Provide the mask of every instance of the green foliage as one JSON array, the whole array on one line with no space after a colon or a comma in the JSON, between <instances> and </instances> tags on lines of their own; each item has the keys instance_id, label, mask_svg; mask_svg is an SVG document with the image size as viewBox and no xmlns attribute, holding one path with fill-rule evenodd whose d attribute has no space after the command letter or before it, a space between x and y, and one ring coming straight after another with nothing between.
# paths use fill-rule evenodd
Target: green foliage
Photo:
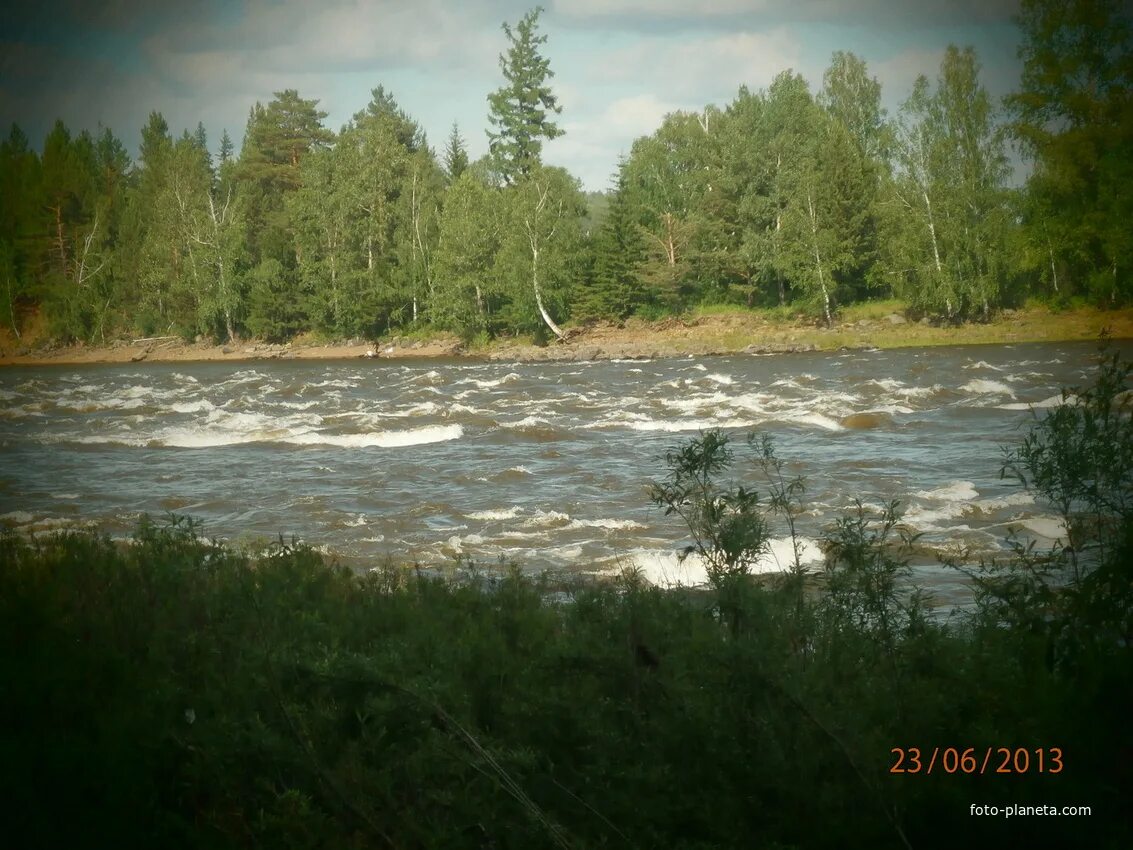
<instances>
[{"instance_id":1,"label":"green foliage","mask_svg":"<svg viewBox=\"0 0 1133 850\"><path fill-rule=\"evenodd\" d=\"M540 163L543 143L562 135L538 7L504 29L503 86L489 95L490 152L474 164L455 124L438 157L420 126L381 85L336 138L317 102L290 88L251 108L239 156L225 131L214 162L203 123L175 133L158 111L142 127L136 165L112 132L74 134L57 121L37 152L15 126L0 145L0 312L16 334L36 310L55 341L105 342L116 333L208 335L220 342L258 333L352 337L432 327L472 335L528 334L559 337L564 322L672 315L706 302L772 308L836 321L843 306L876 296L899 295L913 313L952 321L987 320L995 310L1039 294L1057 305L1081 299L1117 306L1129 297L1132 242L1128 193L1131 141L1129 19L1113 0L1026 0L1021 9L1023 85L1007 99L1011 133L1035 166L1024 190L1006 189L1005 130L972 48L948 48L935 83L919 79L893 122L884 114L880 85L859 56L837 50L815 95L801 75L785 70L763 92L741 88L730 104L668 114L654 132L636 140L619 170L616 191L592 197L589 210L570 176L555 197L564 203L558 249L540 255L529 238L551 221L528 196L550 171ZM282 268L275 288L265 286L263 268ZM487 192L461 181L471 173Z\"/></svg>"},{"instance_id":2,"label":"green foliage","mask_svg":"<svg viewBox=\"0 0 1133 850\"><path fill-rule=\"evenodd\" d=\"M890 187L888 206L888 264L895 291L908 301L913 312L941 315L949 321L987 315L1000 304L1007 283L1006 262L1010 197L1003 188L1007 170L1002 133L992 101L979 80L980 67L973 50L948 47L934 92L924 76L918 79L910 96L902 106L897 132L897 172Z\"/></svg>"},{"instance_id":3,"label":"green foliage","mask_svg":"<svg viewBox=\"0 0 1133 850\"><path fill-rule=\"evenodd\" d=\"M1002 474L1012 475L1058 512L1064 535L1050 552L1039 552L1015 542L1013 561L989 564L976 578L986 613L994 621L1029 630L1044 637L1051 662L1076 664L1083 654L1110 654L1115 646L1129 646L1133 640L1133 419L1131 409L1133 367L1103 348L1093 383L1085 388L1063 390L1063 402L1041 417L1019 445L1006 451Z\"/></svg>"},{"instance_id":4,"label":"green foliage","mask_svg":"<svg viewBox=\"0 0 1133 850\"><path fill-rule=\"evenodd\" d=\"M448 182L450 186L457 181L468 167L470 163L465 142L459 131L458 125L454 121L449 138L446 143L443 166Z\"/></svg>"},{"instance_id":5,"label":"green foliage","mask_svg":"<svg viewBox=\"0 0 1133 850\"><path fill-rule=\"evenodd\" d=\"M536 7L522 18L514 30L505 22L502 27L510 45L506 53L498 57L506 84L488 97L490 108L489 121L497 130L488 132L490 154L497 170L510 185L526 175L539 163L543 139L551 140L563 135L563 131L549 118L549 113L558 113L562 110L547 82L554 74L547 59L540 55L539 47L546 42L546 35L537 35L538 20L543 8Z\"/></svg>"},{"instance_id":6,"label":"green foliage","mask_svg":"<svg viewBox=\"0 0 1133 850\"><path fill-rule=\"evenodd\" d=\"M291 276L277 259L266 259L249 272L249 282L247 328L255 335L270 341L283 341L290 338L306 325L306 317L300 306L303 302Z\"/></svg>"},{"instance_id":7,"label":"green foliage","mask_svg":"<svg viewBox=\"0 0 1133 850\"><path fill-rule=\"evenodd\" d=\"M1018 21L1023 35L1020 55L1024 63L1021 89L1007 98L1013 119L1011 133L1035 159L1035 168L1028 182L1025 234L1037 268L1055 293L1087 294L1100 303L1123 303L1131 296L1130 270L1133 248L1127 224L1133 211L1128 194L1115 188L1130 182L1133 144L1133 23L1125 6L1115 0L1024 0Z\"/></svg>"},{"instance_id":8,"label":"green foliage","mask_svg":"<svg viewBox=\"0 0 1133 850\"><path fill-rule=\"evenodd\" d=\"M593 256L593 269L586 286L578 291L572 315L579 319L600 318L625 319L647 300L648 296L636 273L644 258L644 244L640 230L634 221L631 203L627 195L625 174L620 174L603 222L595 235L591 236Z\"/></svg>"}]
</instances>

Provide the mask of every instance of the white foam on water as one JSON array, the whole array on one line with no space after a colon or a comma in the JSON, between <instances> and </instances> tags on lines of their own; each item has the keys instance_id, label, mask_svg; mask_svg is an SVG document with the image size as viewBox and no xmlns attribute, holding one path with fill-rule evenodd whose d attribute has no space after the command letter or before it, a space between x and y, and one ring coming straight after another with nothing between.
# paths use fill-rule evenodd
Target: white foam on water
<instances>
[{"instance_id":1,"label":"white foam on water","mask_svg":"<svg viewBox=\"0 0 1133 850\"><path fill-rule=\"evenodd\" d=\"M707 367L700 363L696 363L691 367L699 371L705 372L707 371Z\"/></svg>"},{"instance_id":2,"label":"white foam on water","mask_svg":"<svg viewBox=\"0 0 1133 850\"><path fill-rule=\"evenodd\" d=\"M365 515L360 513L353 519L347 520L342 524L346 527L360 527L366 525L367 521Z\"/></svg>"},{"instance_id":3,"label":"white foam on water","mask_svg":"<svg viewBox=\"0 0 1133 850\"><path fill-rule=\"evenodd\" d=\"M475 533L462 537L455 535L449 537L446 543L456 554L462 554L464 545L476 546L484 544L485 540L481 535Z\"/></svg>"},{"instance_id":4,"label":"white foam on water","mask_svg":"<svg viewBox=\"0 0 1133 850\"><path fill-rule=\"evenodd\" d=\"M884 378L880 379L871 379L867 382L887 391L895 392L904 387L903 382L892 378Z\"/></svg>"},{"instance_id":5,"label":"white foam on water","mask_svg":"<svg viewBox=\"0 0 1133 850\"><path fill-rule=\"evenodd\" d=\"M521 474L526 475L531 475L533 474L531 470L525 466L521 465L518 465L504 470L504 472Z\"/></svg>"},{"instance_id":6,"label":"white foam on water","mask_svg":"<svg viewBox=\"0 0 1133 850\"><path fill-rule=\"evenodd\" d=\"M567 545L565 546L555 547L545 550L545 554L552 556L552 557L567 561L575 561L580 559L583 553L581 547L576 545Z\"/></svg>"},{"instance_id":7,"label":"white foam on water","mask_svg":"<svg viewBox=\"0 0 1133 850\"><path fill-rule=\"evenodd\" d=\"M929 386L912 386L902 387L894 391L899 395L911 398L916 398L929 396L941 391L943 388L940 384L936 384Z\"/></svg>"},{"instance_id":8,"label":"white foam on water","mask_svg":"<svg viewBox=\"0 0 1133 850\"><path fill-rule=\"evenodd\" d=\"M768 405L776 403L777 399L774 395L762 393L746 393L741 395L728 398L727 401L733 407L742 409L753 413L766 414L768 409Z\"/></svg>"},{"instance_id":9,"label":"white foam on water","mask_svg":"<svg viewBox=\"0 0 1133 850\"><path fill-rule=\"evenodd\" d=\"M75 500L80 498L80 494L74 493L55 493L51 494L51 498L62 500Z\"/></svg>"},{"instance_id":10,"label":"white foam on water","mask_svg":"<svg viewBox=\"0 0 1133 850\"><path fill-rule=\"evenodd\" d=\"M791 422L819 427L832 432L842 431L846 429L841 423L834 419L823 414L811 411L807 412L792 412L785 415L781 414L779 418Z\"/></svg>"},{"instance_id":11,"label":"white foam on water","mask_svg":"<svg viewBox=\"0 0 1133 850\"><path fill-rule=\"evenodd\" d=\"M1034 534L1052 541L1059 539L1065 541L1067 537L1067 529L1062 518L1055 516L1037 516L1021 520L1019 524Z\"/></svg>"},{"instance_id":12,"label":"white foam on water","mask_svg":"<svg viewBox=\"0 0 1133 850\"><path fill-rule=\"evenodd\" d=\"M643 548L631 551L623 562L640 571L643 577L652 584L662 587L696 587L708 584L707 562L698 554L694 553L682 559L675 550L652 550ZM769 549L752 568L753 573L762 574L788 571L793 566L794 556L791 538L785 537L771 540ZM821 561L823 556L817 541L810 538L800 538L800 561L804 566ZM621 572L620 568L606 572Z\"/></svg>"},{"instance_id":13,"label":"white foam on water","mask_svg":"<svg viewBox=\"0 0 1133 850\"><path fill-rule=\"evenodd\" d=\"M967 364L961 367L964 369L990 369L996 371L1003 371L1003 367L995 366L984 361L981 360L974 363Z\"/></svg>"},{"instance_id":14,"label":"white foam on water","mask_svg":"<svg viewBox=\"0 0 1133 850\"><path fill-rule=\"evenodd\" d=\"M518 506L512 506L511 508L471 512L465 516L471 519L486 521L501 521L515 518L524 509Z\"/></svg>"},{"instance_id":15,"label":"white foam on water","mask_svg":"<svg viewBox=\"0 0 1133 850\"><path fill-rule=\"evenodd\" d=\"M567 527L572 529L585 528L601 528L611 530L620 530L645 529L646 526L633 520L623 519L602 518L591 520L572 520Z\"/></svg>"},{"instance_id":16,"label":"white foam on water","mask_svg":"<svg viewBox=\"0 0 1133 850\"><path fill-rule=\"evenodd\" d=\"M206 399L202 399L194 402L182 402L171 404L171 410L178 413L192 413L197 412L212 411L216 409L215 405Z\"/></svg>"},{"instance_id":17,"label":"white foam on water","mask_svg":"<svg viewBox=\"0 0 1133 850\"><path fill-rule=\"evenodd\" d=\"M1021 402L998 405L996 409L1011 410L1048 409L1059 406L1064 402L1061 393L1036 402ZM1073 403L1069 398L1067 403Z\"/></svg>"},{"instance_id":18,"label":"white foam on water","mask_svg":"<svg viewBox=\"0 0 1133 850\"><path fill-rule=\"evenodd\" d=\"M722 393L717 392L710 395L684 398L665 399L663 403L668 407L687 414L694 413L705 407L721 405L730 401L728 397Z\"/></svg>"},{"instance_id":19,"label":"white foam on water","mask_svg":"<svg viewBox=\"0 0 1133 850\"><path fill-rule=\"evenodd\" d=\"M173 378L178 380L196 384L199 383L198 379L190 375L179 373L173 373L172 376Z\"/></svg>"},{"instance_id":20,"label":"white foam on water","mask_svg":"<svg viewBox=\"0 0 1133 850\"><path fill-rule=\"evenodd\" d=\"M975 379L964 384L960 389L978 395L991 395L996 394L1014 396L1015 394L1013 390L1005 384L999 381L982 379Z\"/></svg>"},{"instance_id":21,"label":"white foam on water","mask_svg":"<svg viewBox=\"0 0 1133 850\"><path fill-rule=\"evenodd\" d=\"M544 539L547 537L547 533L543 531L529 531L505 530L494 536L501 540L521 540Z\"/></svg>"},{"instance_id":22,"label":"white foam on water","mask_svg":"<svg viewBox=\"0 0 1133 850\"><path fill-rule=\"evenodd\" d=\"M735 382L731 376L718 373L711 373L706 375L706 379L722 385L730 385Z\"/></svg>"},{"instance_id":23,"label":"white foam on water","mask_svg":"<svg viewBox=\"0 0 1133 850\"><path fill-rule=\"evenodd\" d=\"M441 426L429 426L401 431L389 431L342 435L330 435L318 432L309 432L286 437L281 442L303 446L326 445L344 448L357 448L370 447L393 448L406 447L448 441L460 438L463 434L463 429L460 424Z\"/></svg>"},{"instance_id":24,"label":"white foam on water","mask_svg":"<svg viewBox=\"0 0 1133 850\"><path fill-rule=\"evenodd\" d=\"M466 384L470 383L481 389L490 389L522 379L518 373L510 372L502 377L494 380L482 380L473 378L463 379L455 383L460 384Z\"/></svg>"},{"instance_id":25,"label":"white foam on water","mask_svg":"<svg viewBox=\"0 0 1133 850\"><path fill-rule=\"evenodd\" d=\"M648 419L641 421L626 423L633 430L652 432L672 432L701 431L719 428L739 428L752 427L758 423L752 420L740 419L708 419L656 420Z\"/></svg>"},{"instance_id":26,"label":"white foam on water","mask_svg":"<svg viewBox=\"0 0 1133 850\"><path fill-rule=\"evenodd\" d=\"M913 409L904 405L889 403L891 404L884 404L872 407L865 413L883 413L892 415L899 414L910 414L915 412Z\"/></svg>"},{"instance_id":27,"label":"white foam on water","mask_svg":"<svg viewBox=\"0 0 1133 850\"><path fill-rule=\"evenodd\" d=\"M437 413L441 408L435 401L422 401L405 410L399 410L395 416L424 416Z\"/></svg>"},{"instance_id":28,"label":"white foam on water","mask_svg":"<svg viewBox=\"0 0 1133 850\"><path fill-rule=\"evenodd\" d=\"M531 517L523 522L524 527L548 527L565 525L571 521L569 514L553 510L549 511L544 511L538 508Z\"/></svg>"},{"instance_id":29,"label":"white foam on water","mask_svg":"<svg viewBox=\"0 0 1133 850\"><path fill-rule=\"evenodd\" d=\"M177 448L205 448L244 444L269 439L272 434L282 435L288 433L284 431L267 432L251 431L229 431L213 429L167 429L158 437L147 440L127 442L133 445L152 443L156 445Z\"/></svg>"},{"instance_id":30,"label":"white foam on water","mask_svg":"<svg viewBox=\"0 0 1133 850\"><path fill-rule=\"evenodd\" d=\"M795 554L791 537L772 538L770 542L769 551L760 559L758 572L784 571L791 569L794 564ZM798 540L800 549L799 554L799 561L803 566L823 561L824 556L817 540L801 536Z\"/></svg>"},{"instance_id":31,"label":"white foam on water","mask_svg":"<svg viewBox=\"0 0 1133 850\"><path fill-rule=\"evenodd\" d=\"M929 500L954 501L958 500L969 501L976 499L979 495L973 483L969 481L955 480L946 485L932 490L915 492L911 495L917 498Z\"/></svg>"},{"instance_id":32,"label":"white foam on water","mask_svg":"<svg viewBox=\"0 0 1133 850\"><path fill-rule=\"evenodd\" d=\"M29 524L34 521L35 517L30 513L23 511L14 511L0 515L0 522L4 522L19 525Z\"/></svg>"},{"instance_id":33,"label":"white foam on water","mask_svg":"<svg viewBox=\"0 0 1133 850\"><path fill-rule=\"evenodd\" d=\"M979 495L973 483L968 481L954 481L946 485L932 490L912 492L911 497L941 503L933 507L915 505L906 510L902 516L902 521L912 527L924 530L932 529L937 531L939 523L956 519L971 509Z\"/></svg>"},{"instance_id":34,"label":"white foam on water","mask_svg":"<svg viewBox=\"0 0 1133 850\"><path fill-rule=\"evenodd\" d=\"M518 421L506 423L502 423L504 428L527 428L552 424L546 419L534 415L530 415Z\"/></svg>"},{"instance_id":35,"label":"white foam on water","mask_svg":"<svg viewBox=\"0 0 1133 850\"><path fill-rule=\"evenodd\" d=\"M970 503L971 507L976 509L985 514L1009 508L1035 504L1034 496L1026 492L1017 492L996 498L980 499Z\"/></svg>"}]
</instances>

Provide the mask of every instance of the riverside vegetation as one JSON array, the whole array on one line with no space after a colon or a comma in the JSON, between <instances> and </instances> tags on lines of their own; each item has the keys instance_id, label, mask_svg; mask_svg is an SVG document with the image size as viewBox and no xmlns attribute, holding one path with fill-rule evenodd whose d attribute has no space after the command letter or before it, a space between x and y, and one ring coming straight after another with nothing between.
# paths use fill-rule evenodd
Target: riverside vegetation
<instances>
[{"instance_id":1,"label":"riverside vegetation","mask_svg":"<svg viewBox=\"0 0 1133 850\"><path fill-rule=\"evenodd\" d=\"M190 518L141 522L131 546L75 531L32 540L0 536L0 675L6 686L0 711L5 837L14 846L517 848L544 847L942 847L968 840L1035 846L1126 848L1133 840L1127 793L1133 782L1133 489L1133 433L1127 364L1105 354L1093 385L1066 394L1003 459L1003 468L1062 514L1067 538L1044 552L1016 541L997 562L955 565L969 572L976 592L973 608L941 618L911 581L897 506L859 506L827 531L823 568L755 578L749 569L777 525L791 533L806 492L764 438L735 447L725 433L708 431L667 454L668 475L650 485L651 500L688 526L690 555L705 558L711 584L702 590L661 591L628 572L610 583L582 584L465 564L448 580L389 564L359 575L294 542L255 556L206 540ZM1027 748L1032 758L1023 774L892 774L893 747ZM1089 805L1089 817L971 817L972 805ZM1036 765L1038 749L1061 751L1062 771ZM741 453L751 455L751 473L734 480Z\"/></svg>"},{"instance_id":2,"label":"riverside vegetation","mask_svg":"<svg viewBox=\"0 0 1133 850\"><path fill-rule=\"evenodd\" d=\"M336 134L317 102L290 88L251 108L239 152L226 132L211 151L203 123L179 136L156 111L141 130L136 162L112 129L72 134L60 119L37 150L16 125L0 147L0 319L14 336L103 345L122 338L209 338L221 345L252 336L276 343L302 335L347 339L438 332L475 344L522 334L546 342L588 322L667 317L703 307L761 308L833 325L844 307L897 297L911 314L951 326L1035 299L1055 304L1127 305L1133 292L1129 183L1133 130L1130 20L1118 0L1023 0L1018 20L1023 74L1019 89L998 105L982 84L980 62L972 48L948 47L935 82L920 76L895 116L881 108L881 86L854 53L836 51L816 92L801 75L786 69L763 91L741 87L730 104L668 114L654 133L635 140L607 192L584 193L571 173L542 163L542 145L564 134L536 9L505 30L501 88L488 96L489 153L474 163L456 126L439 154L385 87ZM1025 188L1009 186L1007 141L1013 140L1032 168Z\"/></svg>"}]
</instances>

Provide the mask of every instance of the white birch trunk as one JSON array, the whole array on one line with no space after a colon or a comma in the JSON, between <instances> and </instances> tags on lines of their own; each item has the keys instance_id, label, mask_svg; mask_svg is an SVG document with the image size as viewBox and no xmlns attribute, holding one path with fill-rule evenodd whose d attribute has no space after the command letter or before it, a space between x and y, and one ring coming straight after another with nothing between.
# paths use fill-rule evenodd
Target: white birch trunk
<instances>
[{"instance_id":1,"label":"white birch trunk","mask_svg":"<svg viewBox=\"0 0 1133 850\"><path fill-rule=\"evenodd\" d=\"M820 287L823 299L825 319L828 327L833 325L828 288L825 282L824 273L817 236L817 219L812 197L811 191L808 187L807 194L808 209L811 225L813 250Z\"/></svg>"}]
</instances>

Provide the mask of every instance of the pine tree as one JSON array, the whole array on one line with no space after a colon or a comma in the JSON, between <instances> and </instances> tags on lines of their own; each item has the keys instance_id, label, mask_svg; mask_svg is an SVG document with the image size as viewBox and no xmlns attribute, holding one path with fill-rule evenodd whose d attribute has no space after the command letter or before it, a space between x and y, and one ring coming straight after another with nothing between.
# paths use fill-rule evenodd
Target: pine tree
<instances>
[{"instance_id":1,"label":"pine tree","mask_svg":"<svg viewBox=\"0 0 1133 850\"><path fill-rule=\"evenodd\" d=\"M458 126L454 121L444 153L444 168L450 185L456 182L469 165L469 159L464 140L460 134Z\"/></svg>"},{"instance_id":2,"label":"pine tree","mask_svg":"<svg viewBox=\"0 0 1133 850\"><path fill-rule=\"evenodd\" d=\"M521 20L514 31L506 22L502 27L511 47L499 59L506 84L488 97L490 109L489 120L496 130L488 130L489 148L496 169L510 185L539 165L543 139L551 140L563 135L563 131L548 117L550 113L558 114L562 110L546 81L554 75L547 59L540 55L538 47L546 42L546 35L536 35L538 19L543 7L536 7Z\"/></svg>"}]
</instances>

